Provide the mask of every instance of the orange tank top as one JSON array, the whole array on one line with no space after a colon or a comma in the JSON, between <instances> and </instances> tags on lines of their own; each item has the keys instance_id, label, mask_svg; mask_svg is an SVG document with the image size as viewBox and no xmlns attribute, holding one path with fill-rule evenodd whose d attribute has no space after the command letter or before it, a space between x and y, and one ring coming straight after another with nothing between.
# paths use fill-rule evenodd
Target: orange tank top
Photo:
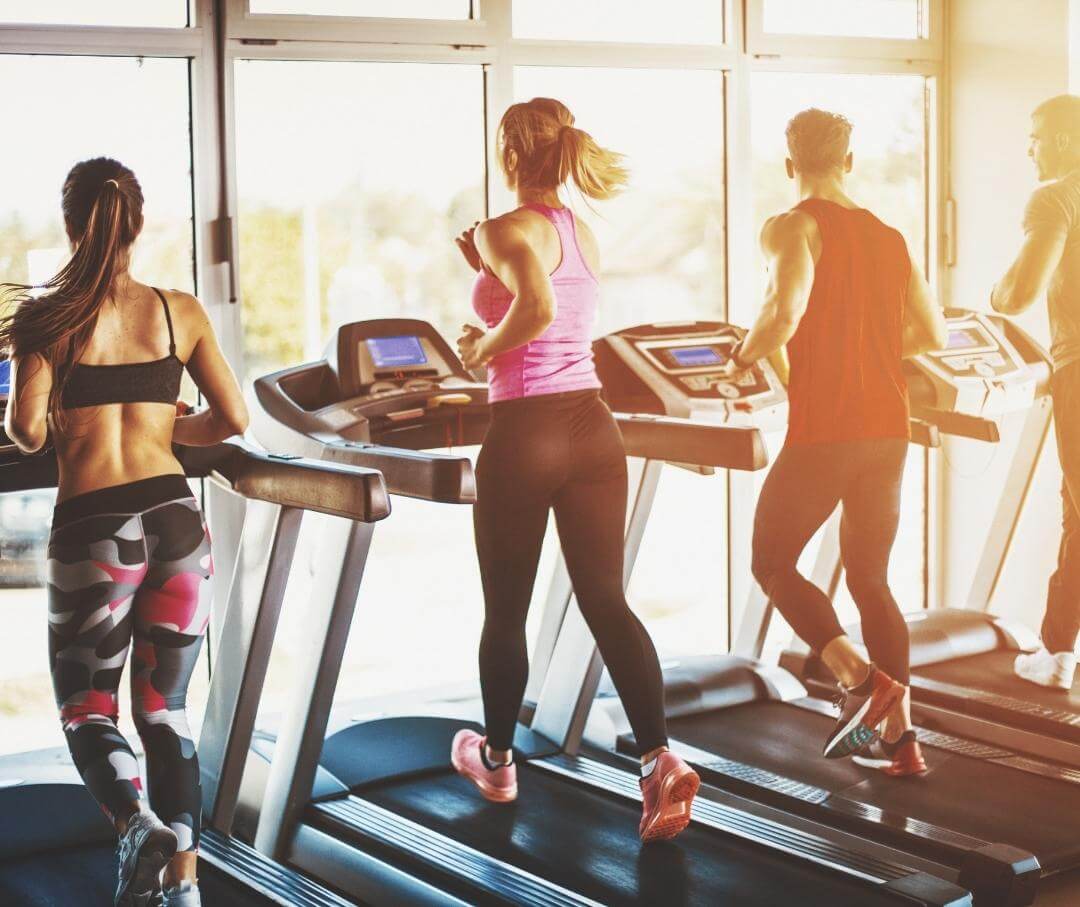
<instances>
[{"instance_id":1,"label":"orange tank top","mask_svg":"<svg viewBox=\"0 0 1080 907\"><path fill-rule=\"evenodd\" d=\"M821 250L807 309L787 348L790 361L788 442L813 443L876 438L910 438L908 393L902 366L902 327L911 263L902 235L864 209L848 209L829 200L810 198L796 206L814 218L820 230Z\"/></svg>"}]
</instances>

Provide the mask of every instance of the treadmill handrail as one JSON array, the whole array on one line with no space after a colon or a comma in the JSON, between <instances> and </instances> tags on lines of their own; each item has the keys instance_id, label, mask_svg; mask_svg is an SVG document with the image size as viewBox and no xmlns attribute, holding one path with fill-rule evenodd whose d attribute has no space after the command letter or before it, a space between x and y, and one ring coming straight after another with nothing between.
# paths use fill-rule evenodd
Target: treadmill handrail
<instances>
[{"instance_id":1,"label":"treadmill handrail","mask_svg":"<svg viewBox=\"0 0 1080 907\"><path fill-rule=\"evenodd\" d=\"M389 493L444 503L472 504L476 502L476 484L472 461L468 456L387 446L372 442L350 441L320 433L314 439L325 445L323 454L327 460L377 470L382 474Z\"/></svg>"},{"instance_id":2,"label":"treadmill handrail","mask_svg":"<svg viewBox=\"0 0 1080 907\"><path fill-rule=\"evenodd\" d=\"M731 426L696 422L681 418L640 414L614 413L615 419L622 435L627 456L704 466L751 471L760 470L768 464L768 454L761 430L755 427Z\"/></svg>"},{"instance_id":3,"label":"treadmill handrail","mask_svg":"<svg viewBox=\"0 0 1080 907\"><path fill-rule=\"evenodd\" d=\"M918 419L937 427L943 434L969 438L990 443L1000 443L1000 428L998 422L992 419L924 405L912 405L912 415Z\"/></svg>"},{"instance_id":4,"label":"treadmill handrail","mask_svg":"<svg viewBox=\"0 0 1080 907\"><path fill-rule=\"evenodd\" d=\"M389 496L381 474L372 469L299 457L284 456L260 450L240 438L233 438L216 445L205 447L174 446L174 450L188 477L210 479L230 491L251 499L328 514L362 522L377 522L390 514ZM40 454L5 458L0 468L0 493L55 487L57 480L55 450Z\"/></svg>"},{"instance_id":5,"label":"treadmill handrail","mask_svg":"<svg viewBox=\"0 0 1080 907\"><path fill-rule=\"evenodd\" d=\"M377 470L260 450L241 438L233 438L213 448L178 447L178 455L188 474L198 476L205 467L206 476L245 498L332 515L367 523L379 521L389 516L391 508L389 497L383 477ZM214 451L209 460L202 459L204 450Z\"/></svg>"},{"instance_id":6,"label":"treadmill handrail","mask_svg":"<svg viewBox=\"0 0 1080 907\"><path fill-rule=\"evenodd\" d=\"M379 445L373 442L351 441L327 430L325 424L290 397L281 386L282 379L312 367L312 362L255 379L253 389L261 411L256 417L305 438L308 444L323 445L319 453L321 458L355 466L378 469L383 475L389 493L447 503L473 503L476 499L475 479L471 460L467 456ZM261 431L257 423L256 436Z\"/></svg>"}]
</instances>

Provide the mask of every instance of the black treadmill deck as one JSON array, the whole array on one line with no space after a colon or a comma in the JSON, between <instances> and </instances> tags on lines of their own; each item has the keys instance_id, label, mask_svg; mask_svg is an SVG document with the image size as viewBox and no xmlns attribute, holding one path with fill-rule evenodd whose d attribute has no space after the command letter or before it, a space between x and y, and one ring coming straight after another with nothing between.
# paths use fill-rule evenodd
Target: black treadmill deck
<instances>
[{"instance_id":1,"label":"black treadmill deck","mask_svg":"<svg viewBox=\"0 0 1080 907\"><path fill-rule=\"evenodd\" d=\"M801 905L905 903L904 897L804 861L787 859L781 852L695 825L674 841L642 846L637 835L641 807L635 802L577 785L529 763L519 765L519 800L509 805L487 803L469 783L449 770L421 778L398 779L364 789L358 797L473 848L605 905L713 904L775 905L789 902L795 891ZM371 843L334 819L332 801L311 806L308 821L338 836L347 836L362 846ZM399 854L397 858L432 877L439 871L416 854ZM469 902L485 903L473 894Z\"/></svg>"},{"instance_id":2,"label":"black treadmill deck","mask_svg":"<svg viewBox=\"0 0 1080 907\"><path fill-rule=\"evenodd\" d=\"M1075 682L1071 690L1055 690L1021 680L1012 672L1016 651L998 649L986 653L915 668L912 673L916 697L928 702L940 702L969 713L1060 737L1073 742L1080 742L1080 681ZM951 691L937 685L947 685L956 689ZM924 686L919 683L922 679L930 682Z\"/></svg>"},{"instance_id":3,"label":"black treadmill deck","mask_svg":"<svg viewBox=\"0 0 1080 907\"><path fill-rule=\"evenodd\" d=\"M1036 855L1045 871L1056 871L1080 864L1080 788L979 758L946 752L928 746L923 748L930 770L927 775L898 779L859 766L847 759L828 760L821 757L821 746L833 722L829 715L793 704L770 702L739 706L668 721L671 737L724 759L735 760L824 791L838 800L838 812L853 815L847 801L855 801L883 811L885 822L899 822L891 827L900 832L909 820L928 823L978 841L1008 844Z\"/></svg>"}]
</instances>

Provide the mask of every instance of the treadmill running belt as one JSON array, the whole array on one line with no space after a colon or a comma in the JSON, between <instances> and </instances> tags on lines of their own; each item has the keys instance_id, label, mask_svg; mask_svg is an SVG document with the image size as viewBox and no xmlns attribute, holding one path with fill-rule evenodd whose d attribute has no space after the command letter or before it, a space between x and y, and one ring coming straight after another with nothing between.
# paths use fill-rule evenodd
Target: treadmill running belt
<instances>
[{"instance_id":1,"label":"treadmill running belt","mask_svg":"<svg viewBox=\"0 0 1080 907\"><path fill-rule=\"evenodd\" d=\"M923 747L930 771L926 776L898 779L859 766L847 759L827 760L821 756L821 746L833 722L829 717L791 704L755 703L668 721L670 737L716 755L742 762L861 802L990 842L1009 844L1035 854L1046 871L1080 863L1080 839L1075 832L1075 816L1080 815L1080 788L980 760Z\"/></svg>"},{"instance_id":2,"label":"treadmill running belt","mask_svg":"<svg viewBox=\"0 0 1080 907\"><path fill-rule=\"evenodd\" d=\"M78 847L63 851L37 854L0 863L0 904L22 907L105 907L112 905L116 884L115 850L110 846ZM199 868L200 890L204 907L264 907L275 904L201 861Z\"/></svg>"},{"instance_id":3,"label":"treadmill running belt","mask_svg":"<svg viewBox=\"0 0 1080 907\"><path fill-rule=\"evenodd\" d=\"M1080 714L1080 678L1075 682L1071 691L1051 689L1018 679L1013 672L1013 662L1017 653L1013 651L997 650L990 652L913 669L913 674L933 680L973 689L983 690L995 694L1034 703L1049 709L1057 709Z\"/></svg>"},{"instance_id":4,"label":"treadmill running belt","mask_svg":"<svg viewBox=\"0 0 1080 907\"><path fill-rule=\"evenodd\" d=\"M496 805L483 800L468 782L451 773L425 778L400 780L360 792L361 797L477 849L606 905L656 905L701 904L775 905L788 903L797 891L799 905L900 903L893 895L876 895L872 888L762 847L698 827L690 828L675 841L642 847L638 838L639 804L580 787L524 763L519 766L520 797L514 805Z\"/></svg>"}]
</instances>

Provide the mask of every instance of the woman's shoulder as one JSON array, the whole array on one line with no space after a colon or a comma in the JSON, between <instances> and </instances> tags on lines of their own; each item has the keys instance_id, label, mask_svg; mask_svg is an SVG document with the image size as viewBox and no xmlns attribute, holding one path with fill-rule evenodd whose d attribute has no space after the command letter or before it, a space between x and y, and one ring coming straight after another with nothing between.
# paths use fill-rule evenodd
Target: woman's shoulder
<instances>
[{"instance_id":1,"label":"woman's shoulder","mask_svg":"<svg viewBox=\"0 0 1080 907\"><path fill-rule=\"evenodd\" d=\"M153 288L164 296L169 308L169 313L176 323L203 322L208 320L207 310L197 297L185 291L175 289Z\"/></svg>"}]
</instances>

